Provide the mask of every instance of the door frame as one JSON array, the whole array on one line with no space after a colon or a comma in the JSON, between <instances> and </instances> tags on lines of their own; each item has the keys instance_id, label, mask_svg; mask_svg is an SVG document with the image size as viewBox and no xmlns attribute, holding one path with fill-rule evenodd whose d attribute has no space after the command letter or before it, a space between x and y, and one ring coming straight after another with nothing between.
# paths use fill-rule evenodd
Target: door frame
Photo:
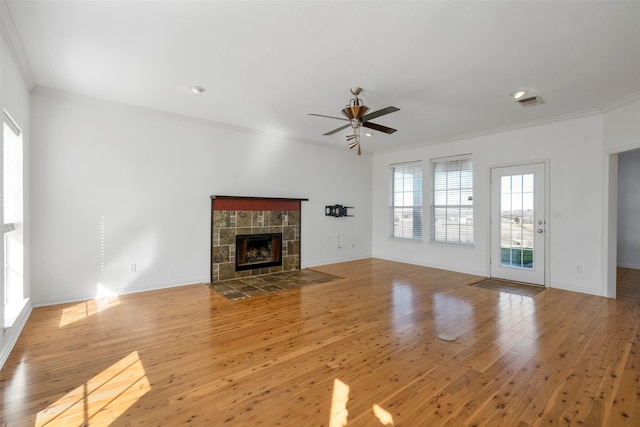
<instances>
[{"instance_id":1,"label":"door frame","mask_svg":"<svg viewBox=\"0 0 640 427\"><path fill-rule=\"evenodd\" d=\"M486 239L487 243L486 262L486 267L487 277L491 277L492 234L492 210L494 201L492 195L492 169L519 166L525 166L535 164L544 164L544 183L543 190L545 227L544 240L544 287L550 287L550 234L552 231L552 224L550 212L550 158L544 158L515 162L492 164L488 164L486 172L486 181L488 185L487 189L489 202L487 206L487 226Z\"/></svg>"},{"instance_id":2,"label":"door frame","mask_svg":"<svg viewBox=\"0 0 640 427\"><path fill-rule=\"evenodd\" d=\"M616 299L617 297L617 262L618 224L617 220L618 204L618 165L619 155L631 150L640 149L640 142L631 144L606 150L603 156L603 223L602 262L602 279L601 296Z\"/></svg>"}]
</instances>

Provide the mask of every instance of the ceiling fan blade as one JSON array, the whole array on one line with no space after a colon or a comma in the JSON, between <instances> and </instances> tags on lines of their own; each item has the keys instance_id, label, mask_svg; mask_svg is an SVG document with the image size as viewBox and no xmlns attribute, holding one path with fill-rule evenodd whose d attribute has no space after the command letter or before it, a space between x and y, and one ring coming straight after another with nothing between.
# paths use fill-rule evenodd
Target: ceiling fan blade
<instances>
[{"instance_id":1,"label":"ceiling fan blade","mask_svg":"<svg viewBox=\"0 0 640 427\"><path fill-rule=\"evenodd\" d=\"M338 132L351 126L351 124L350 123L345 125L328 132L323 134L325 136L334 134Z\"/></svg>"},{"instance_id":2,"label":"ceiling fan blade","mask_svg":"<svg viewBox=\"0 0 640 427\"><path fill-rule=\"evenodd\" d=\"M322 117L336 119L344 121L348 121L348 119L339 117L325 115L310 113L308 113L308 115Z\"/></svg>"},{"instance_id":3,"label":"ceiling fan blade","mask_svg":"<svg viewBox=\"0 0 640 427\"><path fill-rule=\"evenodd\" d=\"M362 126L365 127L379 131L387 134L391 134L397 131L397 129L390 128L385 126L369 122L366 122L362 123Z\"/></svg>"},{"instance_id":4,"label":"ceiling fan blade","mask_svg":"<svg viewBox=\"0 0 640 427\"><path fill-rule=\"evenodd\" d=\"M361 118L362 122L365 122L372 119L379 117L383 115L389 114L400 110L398 108L391 106L388 107L384 108L365 115Z\"/></svg>"}]
</instances>

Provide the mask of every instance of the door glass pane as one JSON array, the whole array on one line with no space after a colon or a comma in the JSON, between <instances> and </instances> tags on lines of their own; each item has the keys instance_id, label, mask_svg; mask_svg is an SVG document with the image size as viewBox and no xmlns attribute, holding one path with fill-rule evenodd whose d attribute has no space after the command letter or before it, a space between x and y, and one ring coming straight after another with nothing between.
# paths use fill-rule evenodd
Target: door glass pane
<instances>
[{"instance_id":1,"label":"door glass pane","mask_svg":"<svg viewBox=\"0 0 640 427\"><path fill-rule=\"evenodd\" d=\"M534 220L533 197L534 186L533 181L533 174L505 176L501 177L501 204L500 208L501 218L501 250L500 261L502 266L527 269L532 269L534 265Z\"/></svg>"},{"instance_id":2,"label":"door glass pane","mask_svg":"<svg viewBox=\"0 0 640 427\"><path fill-rule=\"evenodd\" d=\"M511 178L511 192L514 193L521 193L522 191L522 175L512 175Z\"/></svg>"},{"instance_id":3,"label":"door glass pane","mask_svg":"<svg viewBox=\"0 0 640 427\"><path fill-rule=\"evenodd\" d=\"M511 191L511 177L509 176L502 176L501 179L501 193L506 194L510 193Z\"/></svg>"},{"instance_id":4,"label":"door glass pane","mask_svg":"<svg viewBox=\"0 0 640 427\"><path fill-rule=\"evenodd\" d=\"M534 178L533 180L534 175L532 174L525 174L527 175L523 175L523 191L526 193L533 193Z\"/></svg>"}]
</instances>

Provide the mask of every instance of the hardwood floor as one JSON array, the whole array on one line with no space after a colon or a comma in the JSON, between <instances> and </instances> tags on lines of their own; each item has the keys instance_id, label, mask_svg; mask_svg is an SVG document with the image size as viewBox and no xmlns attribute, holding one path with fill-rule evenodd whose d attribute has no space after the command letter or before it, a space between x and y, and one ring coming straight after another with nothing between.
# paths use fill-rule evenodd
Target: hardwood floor
<instances>
[{"instance_id":1,"label":"hardwood floor","mask_svg":"<svg viewBox=\"0 0 640 427\"><path fill-rule=\"evenodd\" d=\"M616 298L621 301L636 302L640 303L640 270L617 267L617 283Z\"/></svg>"},{"instance_id":2,"label":"hardwood floor","mask_svg":"<svg viewBox=\"0 0 640 427\"><path fill-rule=\"evenodd\" d=\"M371 259L324 266L319 270L346 278L273 295L231 302L202 284L122 296L115 299L36 308L0 376L0 425L11 426L161 426L276 426L467 426L639 426L640 418L640 304L551 289L529 298L471 286L479 277L381 260ZM439 333L453 334L457 339L452 343L436 338Z\"/></svg>"}]
</instances>

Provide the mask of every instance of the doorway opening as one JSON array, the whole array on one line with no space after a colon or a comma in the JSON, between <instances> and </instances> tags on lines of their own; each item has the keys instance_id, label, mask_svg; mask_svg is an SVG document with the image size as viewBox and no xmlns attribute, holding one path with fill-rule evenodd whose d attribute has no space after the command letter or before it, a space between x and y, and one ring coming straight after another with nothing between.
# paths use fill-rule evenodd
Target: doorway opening
<instances>
[{"instance_id":1,"label":"doorway opening","mask_svg":"<svg viewBox=\"0 0 640 427\"><path fill-rule=\"evenodd\" d=\"M620 300L627 300L640 303L640 214L640 164L640 149L618 153L618 165L617 172L618 194L616 206L617 210L616 216L617 222L616 249L616 298Z\"/></svg>"}]
</instances>

